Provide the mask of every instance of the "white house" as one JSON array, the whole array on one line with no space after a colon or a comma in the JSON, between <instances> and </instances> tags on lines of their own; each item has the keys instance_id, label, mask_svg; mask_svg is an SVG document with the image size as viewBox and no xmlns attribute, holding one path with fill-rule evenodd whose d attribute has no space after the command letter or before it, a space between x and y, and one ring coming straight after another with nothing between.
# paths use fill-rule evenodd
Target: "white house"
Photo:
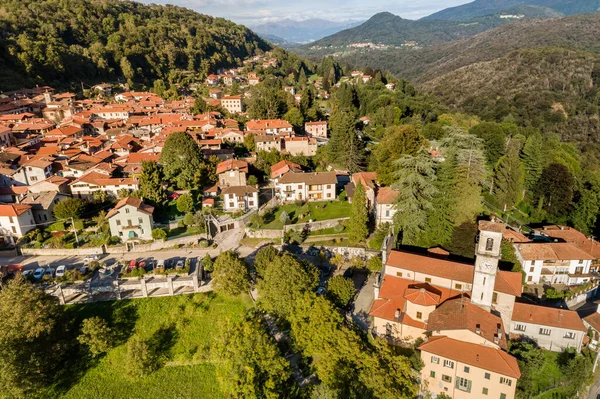
<instances>
[{"instance_id":1,"label":"white house","mask_svg":"<svg viewBox=\"0 0 600 399\"><path fill-rule=\"evenodd\" d=\"M376 224L378 225L386 223L392 223L394 215L396 211L394 207L394 203L399 193L395 190L390 187L382 187L377 189L377 193L375 197L374 206L374 213Z\"/></svg>"},{"instance_id":2,"label":"white house","mask_svg":"<svg viewBox=\"0 0 600 399\"><path fill-rule=\"evenodd\" d=\"M521 264L522 268L526 275L526 282L530 284L553 284L576 285L583 284L591 280L593 276L590 272L590 268L593 256L586 252L580 249L574 244L566 242L538 243L533 242L531 243L518 243L514 244L515 251L517 258Z\"/></svg>"},{"instance_id":3,"label":"white house","mask_svg":"<svg viewBox=\"0 0 600 399\"><path fill-rule=\"evenodd\" d=\"M153 213L154 209L152 206L143 203L142 199L131 197L126 197L118 202L116 206L108 212L107 217L110 227L111 235L118 237L123 241L133 239L152 240Z\"/></svg>"},{"instance_id":4,"label":"white house","mask_svg":"<svg viewBox=\"0 0 600 399\"><path fill-rule=\"evenodd\" d=\"M313 201L334 200L336 197L336 190L337 178L335 172L326 172L300 173L290 172L279 178L276 188L280 197L283 201L294 201L298 200L303 201Z\"/></svg>"},{"instance_id":5,"label":"white house","mask_svg":"<svg viewBox=\"0 0 600 399\"><path fill-rule=\"evenodd\" d=\"M221 105L230 113L240 113L244 111L242 95L232 95L228 96L224 96L221 100Z\"/></svg>"},{"instance_id":6,"label":"white house","mask_svg":"<svg viewBox=\"0 0 600 399\"><path fill-rule=\"evenodd\" d=\"M97 191L104 191L117 199L120 190L124 189L132 191L135 191L139 189L139 180L132 178L116 178L94 171L92 171L75 180L69 185L72 195L75 197L88 199L93 197L93 193Z\"/></svg>"},{"instance_id":7,"label":"white house","mask_svg":"<svg viewBox=\"0 0 600 399\"><path fill-rule=\"evenodd\" d=\"M6 243L13 244L25 234L36 227L33 213L30 206L21 204L0 204L0 234Z\"/></svg>"},{"instance_id":8,"label":"white house","mask_svg":"<svg viewBox=\"0 0 600 399\"><path fill-rule=\"evenodd\" d=\"M222 188L221 192L223 196L223 208L226 212L245 211L259 208L258 190L254 187L248 186L231 186Z\"/></svg>"},{"instance_id":9,"label":"white house","mask_svg":"<svg viewBox=\"0 0 600 399\"><path fill-rule=\"evenodd\" d=\"M533 340L541 347L548 350L559 352L567 348L575 348L578 352L581 351L584 337L586 336L587 330L577 312L564 309L546 307L521 303L515 303L512 316L512 322L510 326L510 334L514 336L517 335L523 335Z\"/></svg>"}]
</instances>

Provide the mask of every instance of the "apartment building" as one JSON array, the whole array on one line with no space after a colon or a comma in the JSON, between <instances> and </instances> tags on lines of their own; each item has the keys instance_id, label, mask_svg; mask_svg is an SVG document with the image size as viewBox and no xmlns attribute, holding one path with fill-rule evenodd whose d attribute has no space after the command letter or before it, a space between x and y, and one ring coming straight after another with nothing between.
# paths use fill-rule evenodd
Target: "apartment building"
<instances>
[{"instance_id":1,"label":"apartment building","mask_svg":"<svg viewBox=\"0 0 600 399\"><path fill-rule=\"evenodd\" d=\"M232 186L223 188L221 192L223 196L223 209L227 212L246 211L259 208L258 190L254 187L248 186Z\"/></svg>"},{"instance_id":2,"label":"apartment building","mask_svg":"<svg viewBox=\"0 0 600 399\"><path fill-rule=\"evenodd\" d=\"M327 138L327 121L317 121L315 122L305 122L305 132L309 137L318 138Z\"/></svg>"},{"instance_id":3,"label":"apartment building","mask_svg":"<svg viewBox=\"0 0 600 399\"><path fill-rule=\"evenodd\" d=\"M276 186L279 197L285 202L292 201L313 201L334 200L336 197L336 190L337 178L335 172L294 173L290 172L279 178Z\"/></svg>"},{"instance_id":4,"label":"apartment building","mask_svg":"<svg viewBox=\"0 0 600 399\"><path fill-rule=\"evenodd\" d=\"M240 113L244 112L244 109L242 95L231 95L229 96L223 96L221 99L221 103L222 107L226 109L230 113L237 114L235 113Z\"/></svg>"}]
</instances>

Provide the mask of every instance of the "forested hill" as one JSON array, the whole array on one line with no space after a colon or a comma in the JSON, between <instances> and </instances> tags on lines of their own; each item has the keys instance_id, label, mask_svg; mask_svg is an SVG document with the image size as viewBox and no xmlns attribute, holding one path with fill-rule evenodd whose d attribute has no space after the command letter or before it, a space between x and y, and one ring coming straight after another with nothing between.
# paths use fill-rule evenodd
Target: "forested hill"
<instances>
[{"instance_id":1,"label":"forested hill","mask_svg":"<svg viewBox=\"0 0 600 399\"><path fill-rule=\"evenodd\" d=\"M552 9L565 15L569 15L585 13L590 13L600 11L600 0L477 0L470 3L455 7L445 9L424 18L422 20L461 20L468 19L499 12L511 13L515 10L508 10L512 7L526 5L544 7Z\"/></svg>"},{"instance_id":2,"label":"forested hill","mask_svg":"<svg viewBox=\"0 0 600 399\"><path fill-rule=\"evenodd\" d=\"M206 16L184 8L172 6L144 5L135 2L115 0L0 0L0 91L41 83L62 86L67 82L83 80L89 82L120 77L135 81L147 81L157 78L166 78L177 71L190 71L207 74L219 66L227 66L240 63L243 58L253 54L258 50L268 50L271 46L247 28L223 19Z\"/></svg>"}]
</instances>

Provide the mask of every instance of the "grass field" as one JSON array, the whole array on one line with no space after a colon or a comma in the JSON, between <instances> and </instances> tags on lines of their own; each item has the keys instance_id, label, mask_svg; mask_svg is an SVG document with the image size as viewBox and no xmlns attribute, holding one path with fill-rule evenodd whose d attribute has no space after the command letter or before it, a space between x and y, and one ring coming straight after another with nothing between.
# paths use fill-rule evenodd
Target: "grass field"
<instances>
[{"instance_id":1,"label":"grass field","mask_svg":"<svg viewBox=\"0 0 600 399\"><path fill-rule=\"evenodd\" d=\"M161 298L138 299L131 301L104 302L91 304L71 306L68 310L77 325L84 318L98 315L106 318L119 334L119 344L93 365L83 363L79 375L73 374L72 378L47 395L71 398L192 398L213 398L224 397L216 380L214 367L209 360L210 345L220 320L240 317L251 305L250 299L225 298L211 293L206 294L183 295ZM155 342L160 342L160 369L146 377L135 379L128 377L125 370L126 342L133 335Z\"/></svg>"},{"instance_id":2,"label":"grass field","mask_svg":"<svg viewBox=\"0 0 600 399\"><path fill-rule=\"evenodd\" d=\"M320 221L340 218L349 217L351 208L351 204L344 201L322 201L318 202L308 202L301 206L293 204L288 204L277 207L271 214L265 216L265 224L260 228L265 229L283 229L283 224L280 220L280 215L284 210L288 213L290 220L290 224L294 224L298 223L307 222L311 219L314 221Z\"/></svg>"}]
</instances>

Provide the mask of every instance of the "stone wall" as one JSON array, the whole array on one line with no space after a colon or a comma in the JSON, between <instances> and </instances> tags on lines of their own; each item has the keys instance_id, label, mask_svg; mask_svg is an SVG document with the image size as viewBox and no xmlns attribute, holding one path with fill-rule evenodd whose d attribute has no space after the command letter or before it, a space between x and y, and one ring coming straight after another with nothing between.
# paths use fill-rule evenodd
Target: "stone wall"
<instances>
[{"instance_id":1,"label":"stone wall","mask_svg":"<svg viewBox=\"0 0 600 399\"><path fill-rule=\"evenodd\" d=\"M92 248L85 248L67 249L63 248L51 249L20 248L20 251L23 256L29 255L46 256L79 256L96 255L100 255L104 253L102 247L94 247Z\"/></svg>"},{"instance_id":2,"label":"stone wall","mask_svg":"<svg viewBox=\"0 0 600 399\"><path fill-rule=\"evenodd\" d=\"M247 228L245 230L247 236L253 238L270 238L268 239L281 238L282 236L282 230L268 229L261 229L255 230Z\"/></svg>"},{"instance_id":3,"label":"stone wall","mask_svg":"<svg viewBox=\"0 0 600 399\"><path fill-rule=\"evenodd\" d=\"M286 231L300 231L308 227L311 231L321 230L335 227L340 223L350 219L348 218L340 218L338 219L333 219L321 221L301 223L286 226Z\"/></svg>"}]
</instances>

